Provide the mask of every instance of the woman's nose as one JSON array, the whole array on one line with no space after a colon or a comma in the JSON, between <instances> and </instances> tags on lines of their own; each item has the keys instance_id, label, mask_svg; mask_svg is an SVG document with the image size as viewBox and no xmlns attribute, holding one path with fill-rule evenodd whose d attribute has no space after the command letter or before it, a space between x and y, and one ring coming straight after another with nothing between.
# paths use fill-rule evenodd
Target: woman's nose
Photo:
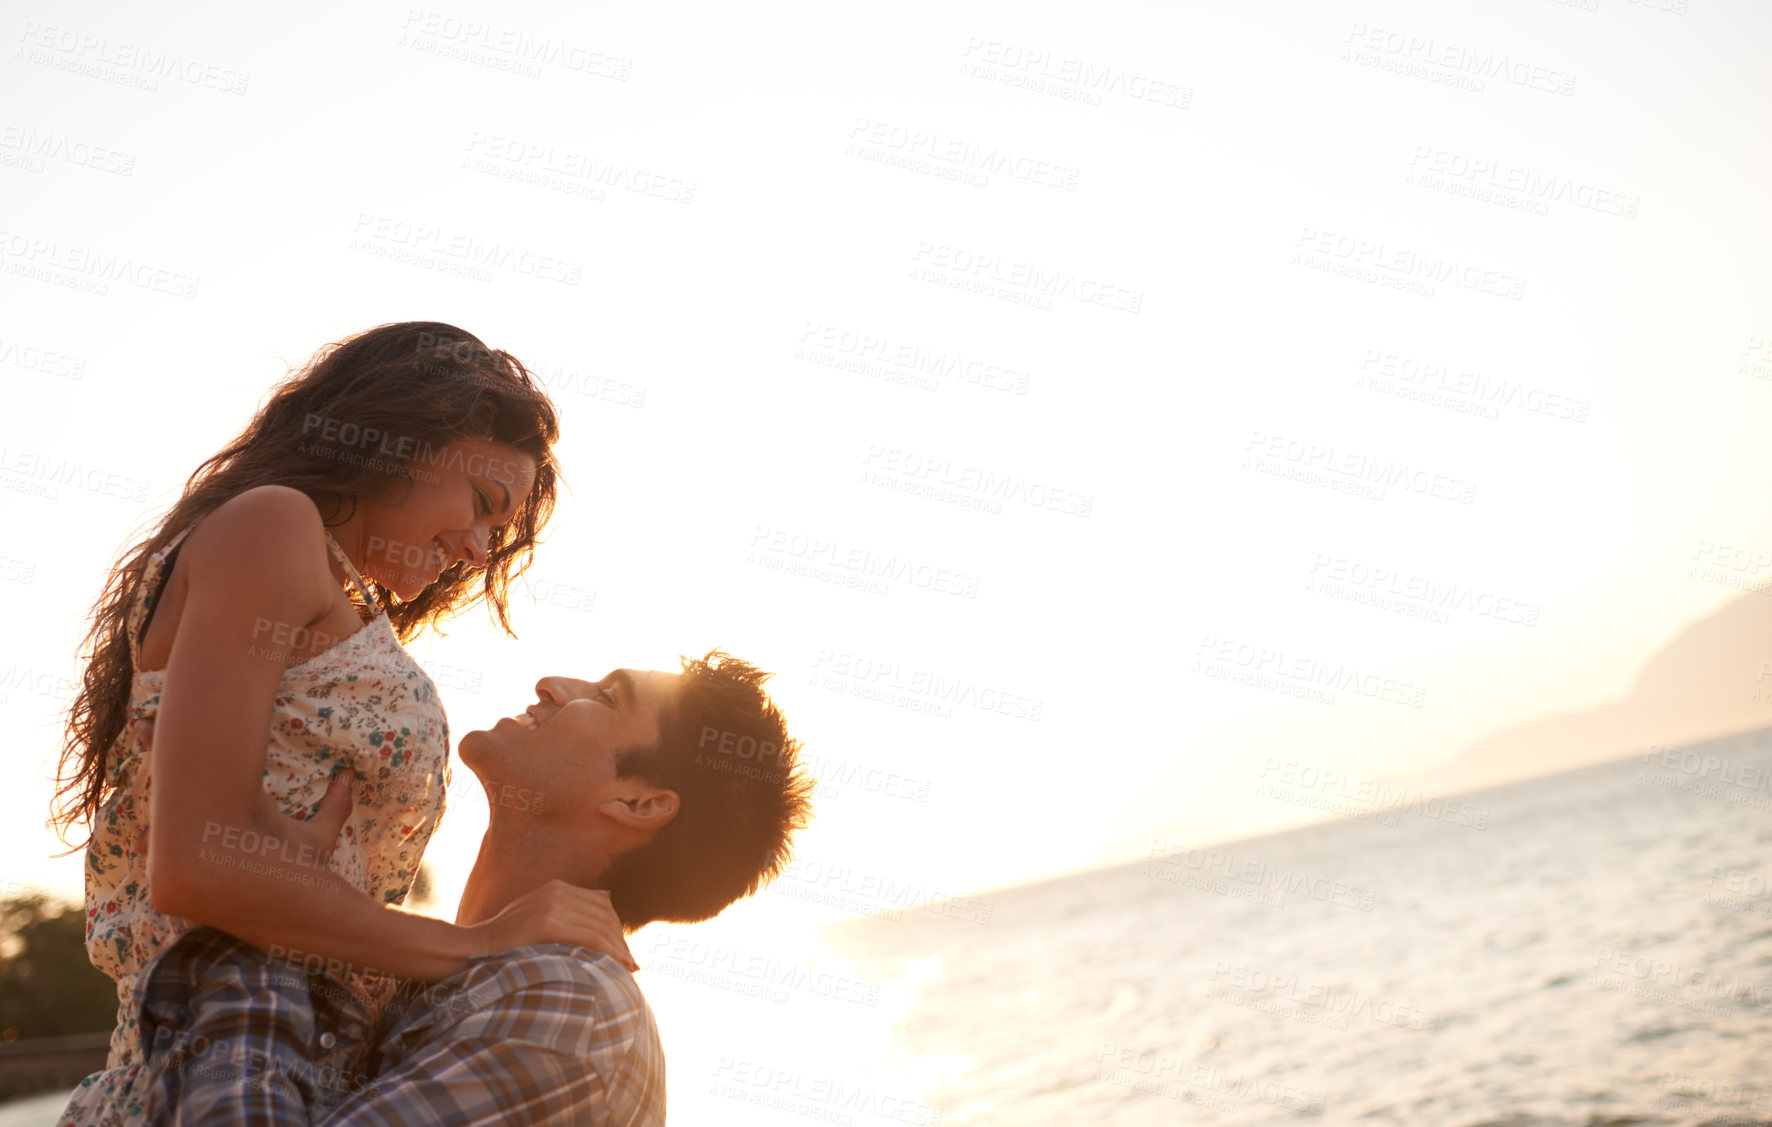
<instances>
[{"instance_id":1,"label":"woman's nose","mask_svg":"<svg viewBox=\"0 0 1772 1127\"><path fill-rule=\"evenodd\" d=\"M484 539L477 533L471 531L460 535L457 539L457 554L472 567L483 570L486 566L487 560Z\"/></svg>"}]
</instances>

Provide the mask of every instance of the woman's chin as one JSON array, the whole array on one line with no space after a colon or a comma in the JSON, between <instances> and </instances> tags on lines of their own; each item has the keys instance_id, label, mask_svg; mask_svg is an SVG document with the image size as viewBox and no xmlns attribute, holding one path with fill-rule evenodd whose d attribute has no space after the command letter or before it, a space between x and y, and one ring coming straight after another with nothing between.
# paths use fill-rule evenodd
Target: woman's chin
<instances>
[{"instance_id":1,"label":"woman's chin","mask_svg":"<svg viewBox=\"0 0 1772 1127\"><path fill-rule=\"evenodd\" d=\"M422 596L430 587L430 583L408 581L404 581L389 585L388 588L400 603L412 602Z\"/></svg>"}]
</instances>

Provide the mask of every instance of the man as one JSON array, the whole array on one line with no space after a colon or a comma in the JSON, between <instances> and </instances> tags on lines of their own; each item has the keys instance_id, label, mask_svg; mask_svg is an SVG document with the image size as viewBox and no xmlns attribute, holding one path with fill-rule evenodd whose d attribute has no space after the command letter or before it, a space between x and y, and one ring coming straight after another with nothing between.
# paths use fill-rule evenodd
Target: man
<instances>
[{"instance_id":1,"label":"man","mask_svg":"<svg viewBox=\"0 0 1772 1127\"><path fill-rule=\"evenodd\" d=\"M664 1062L651 1012L632 977L614 957L565 944L535 944L477 961L443 983L407 983L373 1031L357 997L338 981L351 968L327 967L296 952L266 953L211 928L198 928L173 945L139 980L149 1119L179 1124L331 1125L663 1124ZM790 838L809 818L811 783L798 773L798 745L761 687L768 674L716 651L701 660L683 659L683 673L619 669L595 683L549 676L538 683L536 705L462 739L458 753L487 789L491 819L458 909L457 923L475 925L524 897L541 897L565 885L605 888L627 932L655 920L692 922L708 918L773 878L787 861Z\"/></svg>"}]
</instances>

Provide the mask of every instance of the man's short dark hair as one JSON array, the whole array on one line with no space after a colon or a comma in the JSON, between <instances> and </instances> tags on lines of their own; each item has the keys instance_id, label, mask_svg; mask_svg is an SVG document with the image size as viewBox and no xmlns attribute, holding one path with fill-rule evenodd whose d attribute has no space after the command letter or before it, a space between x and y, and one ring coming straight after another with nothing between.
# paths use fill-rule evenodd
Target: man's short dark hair
<instances>
[{"instance_id":1,"label":"man's short dark hair","mask_svg":"<svg viewBox=\"0 0 1772 1127\"><path fill-rule=\"evenodd\" d=\"M708 919L777 876L790 858L790 837L809 821L814 781L804 777L799 760L800 744L788 736L784 718L762 688L770 674L716 649L701 659L681 658L683 678L677 690L660 710L658 746L625 751L616 760L616 773L675 791L680 798L677 816L647 843L617 858L601 879L625 928L631 931L652 921L695 922Z\"/></svg>"}]
</instances>

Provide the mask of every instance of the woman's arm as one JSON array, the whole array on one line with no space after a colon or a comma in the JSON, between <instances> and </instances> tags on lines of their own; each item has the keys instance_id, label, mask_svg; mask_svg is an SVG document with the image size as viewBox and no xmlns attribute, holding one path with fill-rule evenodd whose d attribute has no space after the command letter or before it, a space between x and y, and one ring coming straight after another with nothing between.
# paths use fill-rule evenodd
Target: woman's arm
<instances>
[{"instance_id":1,"label":"woman's arm","mask_svg":"<svg viewBox=\"0 0 1772 1127\"><path fill-rule=\"evenodd\" d=\"M484 924L464 927L388 907L341 881L298 846L267 848L267 841L302 841L301 823L282 817L262 786L268 733L284 663L251 655L264 641L267 623L311 627L338 608L338 586L329 566L323 527L311 501L295 490L265 487L241 495L212 513L181 547L178 565L185 577L154 735L150 790L149 895L156 909L232 933L258 946L339 961L355 971L433 980L462 970L469 958L532 942L574 942L630 960L606 893L553 885Z\"/></svg>"}]
</instances>

